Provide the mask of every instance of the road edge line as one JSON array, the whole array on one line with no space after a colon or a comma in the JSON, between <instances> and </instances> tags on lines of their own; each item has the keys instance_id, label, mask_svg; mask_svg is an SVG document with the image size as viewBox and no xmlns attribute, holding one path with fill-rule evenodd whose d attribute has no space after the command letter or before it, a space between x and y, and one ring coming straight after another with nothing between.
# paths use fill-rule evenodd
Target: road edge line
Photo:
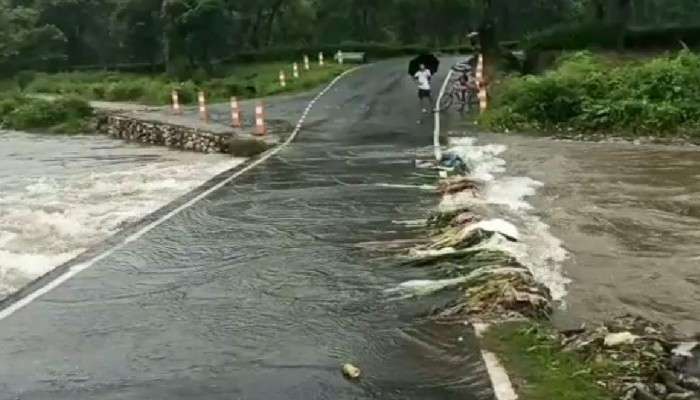
<instances>
[{"instance_id":1,"label":"road edge line","mask_svg":"<svg viewBox=\"0 0 700 400\"><path fill-rule=\"evenodd\" d=\"M441 129L440 118L440 114L439 107L441 100L445 93L448 84L454 71L451 68L443 82L434 106L434 113L435 117L434 130L433 143L436 161L440 161L442 157L440 142L439 138Z\"/></svg>"},{"instance_id":2,"label":"road edge line","mask_svg":"<svg viewBox=\"0 0 700 400\"><path fill-rule=\"evenodd\" d=\"M518 396L515 391L506 369L503 367L496 354L482 348L481 354L485 364L488 374L490 378L495 397L499 400L517 400ZM482 339L484 334L491 325L484 323L475 323L472 324L475 334L478 339Z\"/></svg>"},{"instance_id":3,"label":"road edge line","mask_svg":"<svg viewBox=\"0 0 700 400\"><path fill-rule=\"evenodd\" d=\"M144 235L176 215L192 206L245 173L253 169L278 153L296 139L308 115L318 100L322 97L344 77L363 67L359 66L344 71L336 77L319 92L307 105L289 137L282 143L267 151L245 167L181 205L131 234L105 250L83 262L68 267L64 272L42 286L22 297L18 298L0 311L0 321L2 321L41 297L49 293L64 283L125 246L139 239Z\"/></svg>"}]
</instances>

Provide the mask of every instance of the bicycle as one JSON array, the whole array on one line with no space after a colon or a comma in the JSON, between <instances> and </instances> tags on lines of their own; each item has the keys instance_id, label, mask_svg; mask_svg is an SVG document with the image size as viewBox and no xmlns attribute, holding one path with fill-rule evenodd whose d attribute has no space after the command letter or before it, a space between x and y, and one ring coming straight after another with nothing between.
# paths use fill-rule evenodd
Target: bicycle
<instances>
[{"instance_id":1,"label":"bicycle","mask_svg":"<svg viewBox=\"0 0 700 400\"><path fill-rule=\"evenodd\" d=\"M447 110L453 105L459 106L460 111L464 111L466 107L471 110L473 106L478 106L478 97L476 88L470 88L465 91L459 81L459 76L451 80L448 84L450 88L441 98L437 108L440 113Z\"/></svg>"}]
</instances>

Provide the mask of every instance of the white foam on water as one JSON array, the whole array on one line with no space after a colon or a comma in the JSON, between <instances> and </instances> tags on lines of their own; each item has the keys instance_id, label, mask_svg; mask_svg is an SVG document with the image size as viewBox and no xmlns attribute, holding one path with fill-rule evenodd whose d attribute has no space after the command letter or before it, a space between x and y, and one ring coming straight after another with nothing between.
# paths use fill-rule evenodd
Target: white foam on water
<instances>
[{"instance_id":1,"label":"white foam on water","mask_svg":"<svg viewBox=\"0 0 700 400\"><path fill-rule=\"evenodd\" d=\"M457 250L451 247L446 247L441 249L435 250L427 250L411 249L409 253L411 257L420 258L439 256L455 253Z\"/></svg>"},{"instance_id":2,"label":"white foam on water","mask_svg":"<svg viewBox=\"0 0 700 400\"><path fill-rule=\"evenodd\" d=\"M504 252L514 257L519 263L528 268L538 282L542 283L549 289L553 299L562 300L567 292L567 286L571 281L562 274L561 263L566 260L568 254L559 240L549 233L549 227L537 219L533 219L528 222L531 226L527 229L527 233L522 235L517 242L508 239L504 236L497 234L473 248L477 250L488 250Z\"/></svg>"},{"instance_id":3,"label":"white foam on water","mask_svg":"<svg viewBox=\"0 0 700 400\"><path fill-rule=\"evenodd\" d=\"M513 210L529 210L533 207L524 199L535 195L538 188L543 187L542 183L527 177L504 177L488 182L483 191L483 195L487 203L507 206Z\"/></svg>"},{"instance_id":4,"label":"white foam on water","mask_svg":"<svg viewBox=\"0 0 700 400\"><path fill-rule=\"evenodd\" d=\"M495 174L505 172L505 168L506 162L497 156L508 150L504 145L489 144L481 146L475 146L476 140L473 138L457 138L450 140L451 147L449 151L458 155L466 164L470 170L470 175L472 178L484 181L491 181L495 179Z\"/></svg>"},{"instance_id":5,"label":"white foam on water","mask_svg":"<svg viewBox=\"0 0 700 400\"><path fill-rule=\"evenodd\" d=\"M425 219L418 219L416 220L396 220L392 221L393 224L408 227L423 227L427 225L427 220Z\"/></svg>"},{"instance_id":6,"label":"white foam on water","mask_svg":"<svg viewBox=\"0 0 700 400\"><path fill-rule=\"evenodd\" d=\"M466 282L467 277L459 277L459 278L436 280L415 280L404 282L393 288L385 290L385 293L390 294L398 294L400 299L404 299L429 295L437 292L460 284Z\"/></svg>"},{"instance_id":7,"label":"white foam on water","mask_svg":"<svg viewBox=\"0 0 700 400\"><path fill-rule=\"evenodd\" d=\"M399 184L381 183L377 183L379 184L375 184L375 186L386 188L403 189L417 189L427 191L432 191L436 190L436 186L432 185L411 185Z\"/></svg>"},{"instance_id":8,"label":"white foam on water","mask_svg":"<svg viewBox=\"0 0 700 400\"><path fill-rule=\"evenodd\" d=\"M138 220L198 186L213 176L239 164L244 160L222 155L208 155L193 153L181 153L158 147L135 146L98 136L64 137L18 133L0 133L0 166L5 172L0 175L0 297L14 292L30 281L77 256L82 252L120 230L126 224Z\"/></svg>"},{"instance_id":9,"label":"white foam on water","mask_svg":"<svg viewBox=\"0 0 700 400\"><path fill-rule=\"evenodd\" d=\"M521 237L520 236L518 229L511 223L502 219L492 219L481 221L475 224L470 225L467 229L472 230L480 229L484 231L490 232L499 233L507 237L517 240Z\"/></svg>"},{"instance_id":10,"label":"white foam on water","mask_svg":"<svg viewBox=\"0 0 700 400\"><path fill-rule=\"evenodd\" d=\"M554 299L561 300L567 294L567 285L571 282L564 276L561 265L568 255L560 240L552 235L548 226L532 213L534 207L526 200L534 195L543 184L528 177L515 177L506 175L506 162L498 156L508 149L501 145L477 145L476 138L459 138L451 140L451 152L455 152L466 162L470 169L470 177L485 182L483 190L476 196L470 191L444 196L438 208L444 212L465 207L488 206L490 213L502 217L482 222L482 229L500 233L476 247L507 252L529 269L537 280L549 288ZM518 243L509 240L502 235L517 239ZM470 229L475 229L480 224L474 224Z\"/></svg>"}]
</instances>

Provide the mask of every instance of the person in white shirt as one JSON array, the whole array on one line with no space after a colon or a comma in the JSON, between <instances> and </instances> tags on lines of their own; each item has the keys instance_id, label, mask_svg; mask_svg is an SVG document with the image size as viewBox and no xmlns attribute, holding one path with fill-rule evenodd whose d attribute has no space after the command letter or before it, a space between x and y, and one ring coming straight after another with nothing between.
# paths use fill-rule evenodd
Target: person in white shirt
<instances>
[{"instance_id":1,"label":"person in white shirt","mask_svg":"<svg viewBox=\"0 0 700 400\"><path fill-rule=\"evenodd\" d=\"M414 78L417 83L418 87L418 96L420 104L422 108L422 112L425 113L432 108L433 100L432 102L431 81L432 75L430 70L426 68L424 64L421 64L419 71L414 74Z\"/></svg>"}]
</instances>

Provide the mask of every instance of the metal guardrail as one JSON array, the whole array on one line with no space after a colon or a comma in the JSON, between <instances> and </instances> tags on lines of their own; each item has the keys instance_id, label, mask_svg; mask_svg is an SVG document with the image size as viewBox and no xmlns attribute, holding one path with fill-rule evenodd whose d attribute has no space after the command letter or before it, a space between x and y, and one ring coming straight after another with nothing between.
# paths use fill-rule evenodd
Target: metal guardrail
<instances>
[{"instance_id":1,"label":"metal guardrail","mask_svg":"<svg viewBox=\"0 0 700 400\"><path fill-rule=\"evenodd\" d=\"M341 54L342 56L342 61L352 63L363 63L367 62L367 57L365 52L337 52L334 57L336 61L340 61Z\"/></svg>"}]
</instances>

